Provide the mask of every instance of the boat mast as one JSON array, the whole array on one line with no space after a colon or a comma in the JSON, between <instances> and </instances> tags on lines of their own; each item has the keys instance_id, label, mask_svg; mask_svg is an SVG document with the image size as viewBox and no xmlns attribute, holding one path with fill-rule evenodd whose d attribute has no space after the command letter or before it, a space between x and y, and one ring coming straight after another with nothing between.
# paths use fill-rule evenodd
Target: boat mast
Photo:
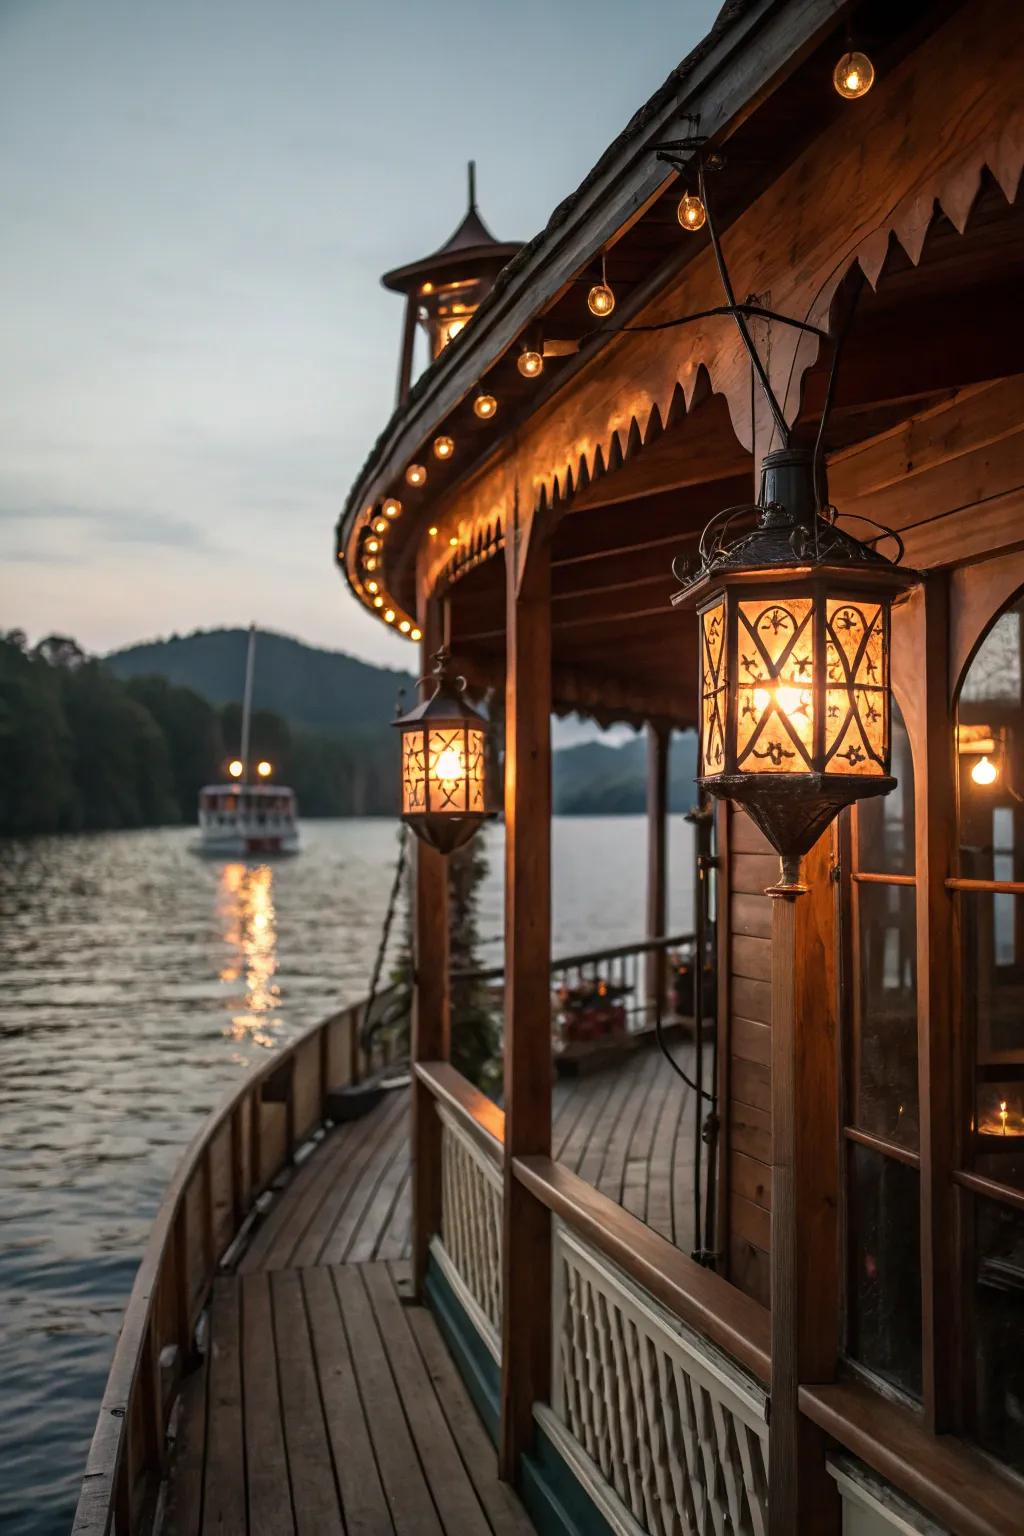
<instances>
[{"instance_id":1,"label":"boat mast","mask_svg":"<svg viewBox=\"0 0 1024 1536\"><path fill-rule=\"evenodd\" d=\"M256 626L252 623L249 630L244 690L241 735L241 747L240 754L243 767L242 778L243 787L248 784L249 772L249 753L250 731L256 631Z\"/></svg>"}]
</instances>

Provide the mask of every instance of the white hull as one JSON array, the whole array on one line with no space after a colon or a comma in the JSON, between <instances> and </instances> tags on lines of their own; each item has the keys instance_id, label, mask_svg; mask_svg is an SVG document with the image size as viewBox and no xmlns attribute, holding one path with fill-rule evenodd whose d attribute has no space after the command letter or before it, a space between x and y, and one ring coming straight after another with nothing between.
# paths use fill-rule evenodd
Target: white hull
<instances>
[{"instance_id":1,"label":"white hull","mask_svg":"<svg viewBox=\"0 0 1024 1536\"><path fill-rule=\"evenodd\" d=\"M289 788L265 784L255 785L224 784L207 786L201 791L198 821L200 837L194 851L213 857L228 859L253 859L294 854L300 851L295 796Z\"/></svg>"},{"instance_id":2,"label":"white hull","mask_svg":"<svg viewBox=\"0 0 1024 1536\"><path fill-rule=\"evenodd\" d=\"M212 829L203 831L200 840L193 845L193 851L210 857L229 858L249 858L293 855L298 853L300 848L298 829L294 827L288 831L272 832L265 829L254 830L251 834L240 830Z\"/></svg>"}]
</instances>

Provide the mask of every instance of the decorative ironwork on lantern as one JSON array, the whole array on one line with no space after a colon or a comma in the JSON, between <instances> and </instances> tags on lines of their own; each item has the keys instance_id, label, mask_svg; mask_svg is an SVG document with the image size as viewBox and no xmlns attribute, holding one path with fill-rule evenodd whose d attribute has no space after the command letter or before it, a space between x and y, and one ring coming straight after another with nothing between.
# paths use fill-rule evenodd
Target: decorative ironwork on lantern
<instances>
[{"instance_id":1,"label":"decorative ironwork on lantern","mask_svg":"<svg viewBox=\"0 0 1024 1536\"><path fill-rule=\"evenodd\" d=\"M897 783L890 773L890 616L893 602L919 578L843 530L816 510L812 456L804 450L785 449L765 455L757 529L726 544L730 517L749 508L733 509L712 520L701 539L701 566L672 601L697 610L701 688L700 785L711 794L741 804L782 857L782 884L797 883L800 860L843 807L859 799L888 793Z\"/></svg>"},{"instance_id":2,"label":"decorative ironwork on lantern","mask_svg":"<svg viewBox=\"0 0 1024 1536\"><path fill-rule=\"evenodd\" d=\"M449 669L450 654L443 648L435 654L432 677L433 695L393 722L401 733L401 816L420 839L445 855L466 843L490 814L487 805L486 778L486 742L489 723L464 698L466 679L452 675Z\"/></svg>"}]
</instances>

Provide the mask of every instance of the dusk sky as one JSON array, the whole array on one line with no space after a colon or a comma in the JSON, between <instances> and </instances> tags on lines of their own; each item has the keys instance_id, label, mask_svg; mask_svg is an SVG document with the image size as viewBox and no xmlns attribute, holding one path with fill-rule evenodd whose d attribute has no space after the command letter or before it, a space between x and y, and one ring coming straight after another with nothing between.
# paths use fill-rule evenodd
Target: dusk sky
<instances>
[{"instance_id":1,"label":"dusk sky","mask_svg":"<svg viewBox=\"0 0 1024 1536\"><path fill-rule=\"evenodd\" d=\"M257 623L377 661L410 666L412 649L359 611L332 565L332 528L352 480L392 408L403 304L379 286L381 271L424 254L446 239L465 211L465 160L477 158L479 211L499 239L529 239L712 21L721 0L646 0L626 9L608 0L410 0L358 5L346 0L0 0L0 562L0 627L71 634L92 652L192 628Z\"/></svg>"}]
</instances>

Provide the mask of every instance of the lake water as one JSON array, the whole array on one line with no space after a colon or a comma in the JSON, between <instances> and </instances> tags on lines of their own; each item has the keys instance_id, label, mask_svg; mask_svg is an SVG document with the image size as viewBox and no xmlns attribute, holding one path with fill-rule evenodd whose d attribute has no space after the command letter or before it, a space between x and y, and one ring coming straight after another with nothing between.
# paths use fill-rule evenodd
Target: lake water
<instances>
[{"instance_id":1,"label":"lake water","mask_svg":"<svg viewBox=\"0 0 1024 1536\"><path fill-rule=\"evenodd\" d=\"M301 857L263 867L207 862L192 855L188 828L0 842L0 964L3 976L0 1051L0 1528L8 1536L64 1536L71 1522L84 1461L120 1320L150 1221L179 1154L202 1118L255 1059L336 1008L365 995L391 883L397 844L394 824L370 820L305 823ZM645 828L642 818L561 818L554 823L554 949L562 954L640 939L644 930ZM485 962L500 960L502 920L502 828L485 832L491 867L480 899ZM670 931L690 929L690 828L675 816L670 833Z\"/></svg>"}]
</instances>

